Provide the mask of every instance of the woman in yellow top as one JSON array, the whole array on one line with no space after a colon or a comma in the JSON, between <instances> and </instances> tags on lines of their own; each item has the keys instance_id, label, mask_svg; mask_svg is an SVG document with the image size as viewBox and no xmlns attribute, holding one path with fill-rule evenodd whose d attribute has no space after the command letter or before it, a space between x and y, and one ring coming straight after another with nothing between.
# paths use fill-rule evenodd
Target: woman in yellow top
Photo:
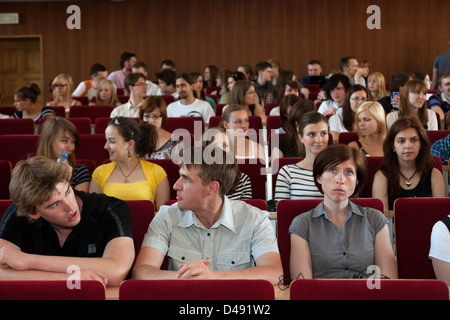
<instances>
[{"instance_id":1,"label":"woman in yellow top","mask_svg":"<svg viewBox=\"0 0 450 320\"><path fill-rule=\"evenodd\" d=\"M170 188L167 175L163 168L153 163L147 161L143 159L144 155L152 153L155 149L157 136L154 126L148 124L138 125L134 119L123 117L115 117L109 123L105 131L105 135L106 141L105 148L109 153L109 158L112 162L97 167L92 176L89 192L94 192L101 193L124 200L150 200L154 202L157 212L159 207L169 200L170 194Z\"/></svg>"}]
</instances>

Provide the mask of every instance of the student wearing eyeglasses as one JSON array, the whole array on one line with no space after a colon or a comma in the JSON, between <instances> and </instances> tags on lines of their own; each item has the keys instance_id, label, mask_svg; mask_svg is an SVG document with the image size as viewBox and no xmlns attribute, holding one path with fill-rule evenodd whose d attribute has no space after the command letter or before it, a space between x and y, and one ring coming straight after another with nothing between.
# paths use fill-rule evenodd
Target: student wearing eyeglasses
<instances>
[{"instance_id":1,"label":"student wearing eyeglasses","mask_svg":"<svg viewBox=\"0 0 450 320\"><path fill-rule=\"evenodd\" d=\"M141 122L152 124L155 127L157 135L156 151L146 156L146 158L153 159L171 159L171 151L178 142L177 140L172 140L172 133L168 132L165 128L167 121L166 104L163 98L156 96L148 96L141 105L139 118Z\"/></svg>"},{"instance_id":2,"label":"student wearing eyeglasses","mask_svg":"<svg viewBox=\"0 0 450 320\"><path fill-rule=\"evenodd\" d=\"M77 105L81 105L81 102L72 98L72 93L74 89L73 79L70 75L66 74L58 74L54 79L51 86L52 90L53 100L46 105L51 106L64 106L66 112L69 112L71 106Z\"/></svg>"}]
</instances>

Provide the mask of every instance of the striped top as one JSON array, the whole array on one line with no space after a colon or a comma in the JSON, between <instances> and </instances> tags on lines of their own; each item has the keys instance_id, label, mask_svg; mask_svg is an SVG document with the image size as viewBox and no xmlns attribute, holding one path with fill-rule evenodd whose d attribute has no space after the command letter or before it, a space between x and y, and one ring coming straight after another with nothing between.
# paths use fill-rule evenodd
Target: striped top
<instances>
[{"instance_id":1,"label":"striped top","mask_svg":"<svg viewBox=\"0 0 450 320\"><path fill-rule=\"evenodd\" d=\"M275 201L278 201L288 199L307 199L316 198L323 199L323 194L319 192L314 182L312 170L303 169L296 164L289 164L281 168L278 174L275 191Z\"/></svg>"},{"instance_id":2,"label":"striped top","mask_svg":"<svg viewBox=\"0 0 450 320\"><path fill-rule=\"evenodd\" d=\"M246 199L252 199L252 188L250 179L247 174L241 172L240 181L233 194L227 194L228 198L233 200Z\"/></svg>"},{"instance_id":3,"label":"striped top","mask_svg":"<svg viewBox=\"0 0 450 320\"><path fill-rule=\"evenodd\" d=\"M73 189L74 188L78 185L85 182L89 182L91 181L91 177L89 172L87 168L83 165L80 164L76 166L73 171L73 177L71 185Z\"/></svg>"}]
</instances>

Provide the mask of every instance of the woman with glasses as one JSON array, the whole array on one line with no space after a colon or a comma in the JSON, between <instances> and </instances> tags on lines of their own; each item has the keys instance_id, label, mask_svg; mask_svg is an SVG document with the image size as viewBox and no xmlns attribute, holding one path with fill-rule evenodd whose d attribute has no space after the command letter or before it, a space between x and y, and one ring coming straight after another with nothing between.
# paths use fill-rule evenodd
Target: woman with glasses
<instances>
[{"instance_id":1,"label":"woman with glasses","mask_svg":"<svg viewBox=\"0 0 450 320\"><path fill-rule=\"evenodd\" d=\"M410 80L404 86L400 94L400 111L390 112L386 118L387 126L388 130L397 119L410 115L416 117L422 124L426 130L439 130L439 128L436 113L432 110L428 109L428 104L426 96L427 92L426 86L422 80Z\"/></svg>"},{"instance_id":2,"label":"woman with glasses","mask_svg":"<svg viewBox=\"0 0 450 320\"><path fill-rule=\"evenodd\" d=\"M54 79L51 84L53 99L53 101L51 101L46 105L53 106L64 106L66 112L69 112L71 106L76 105L82 105L78 100L72 99L72 94L74 87L73 81L71 76L67 74L58 74Z\"/></svg>"},{"instance_id":3,"label":"woman with glasses","mask_svg":"<svg viewBox=\"0 0 450 320\"><path fill-rule=\"evenodd\" d=\"M167 122L166 105L164 99L159 96L148 96L143 102L140 108L139 116L141 123L148 123L154 126L156 130L157 136L156 150L150 154L145 156L148 159L171 159L172 148L179 142L171 139L173 134L164 129Z\"/></svg>"},{"instance_id":4,"label":"woman with glasses","mask_svg":"<svg viewBox=\"0 0 450 320\"><path fill-rule=\"evenodd\" d=\"M34 83L29 83L29 84L16 90L14 93L14 105L17 111L10 118L32 118L35 124L39 124L39 120L42 118L53 118L55 115L54 111L51 107L47 106L43 107L37 104L37 98L40 93L40 89L38 85ZM9 118L9 116L7 115L0 114L0 118Z\"/></svg>"},{"instance_id":5,"label":"woman with glasses","mask_svg":"<svg viewBox=\"0 0 450 320\"><path fill-rule=\"evenodd\" d=\"M92 180L90 185L89 192L101 193L124 200L149 200L154 202L156 210L167 201L170 199L170 187L167 175L163 168L142 158L147 154L151 154L155 149L157 138L154 126L147 124L138 124L134 119L126 117L114 117L109 123L105 131L106 145L103 147L108 151L110 163L104 164L96 168L92 175Z\"/></svg>"},{"instance_id":6,"label":"woman with glasses","mask_svg":"<svg viewBox=\"0 0 450 320\"><path fill-rule=\"evenodd\" d=\"M329 118L330 130L333 137L333 141L337 142L339 137L339 133L344 132L349 132L356 131L355 118L356 111L358 110L359 106L366 102L368 99L368 93L365 87L358 85L353 85L347 90L342 108L342 112L334 115Z\"/></svg>"},{"instance_id":7,"label":"woman with glasses","mask_svg":"<svg viewBox=\"0 0 450 320\"><path fill-rule=\"evenodd\" d=\"M234 154L236 159L260 159L265 163L265 155L263 147L260 143L256 142L258 138L259 133L249 129L249 117L247 109L245 106L235 104L231 104L223 111L222 120L222 126L227 129L227 133L230 138L231 142L234 146Z\"/></svg>"}]
</instances>

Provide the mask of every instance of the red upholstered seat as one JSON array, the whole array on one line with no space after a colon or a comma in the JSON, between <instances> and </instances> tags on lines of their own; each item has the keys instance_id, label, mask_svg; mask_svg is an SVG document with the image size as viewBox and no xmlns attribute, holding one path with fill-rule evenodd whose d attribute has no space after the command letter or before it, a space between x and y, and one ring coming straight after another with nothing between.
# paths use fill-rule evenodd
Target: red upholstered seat
<instances>
[{"instance_id":1,"label":"red upholstered seat","mask_svg":"<svg viewBox=\"0 0 450 320\"><path fill-rule=\"evenodd\" d=\"M274 300L274 289L272 284L265 280L182 280L178 279L176 280L127 280L122 283L119 290L119 300L216 300Z\"/></svg>"},{"instance_id":2,"label":"red upholstered seat","mask_svg":"<svg viewBox=\"0 0 450 320\"><path fill-rule=\"evenodd\" d=\"M147 232L150 223L155 214L155 207L153 202L146 200L126 200L126 202L129 206L132 214L133 228L133 234L135 249L136 257L137 257L143 241L145 233Z\"/></svg>"},{"instance_id":3,"label":"red upholstered seat","mask_svg":"<svg viewBox=\"0 0 450 320\"><path fill-rule=\"evenodd\" d=\"M8 134L34 134L34 121L30 118L20 118L16 119L12 118L8 118L6 119L0 119L0 133L1 135Z\"/></svg>"},{"instance_id":4,"label":"red upholstered seat","mask_svg":"<svg viewBox=\"0 0 450 320\"><path fill-rule=\"evenodd\" d=\"M290 287L290 299L293 300L448 300L449 296L449 291L447 286L443 281L431 280L377 280L379 287L374 286L378 284L372 279L314 279L310 280L300 279L293 282Z\"/></svg>"},{"instance_id":5,"label":"red upholstered seat","mask_svg":"<svg viewBox=\"0 0 450 320\"><path fill-rule=\"evenodd\" d=\"M432 228L436 222L449 214L450 202L450 198L400 198L394 202L396 247L399 278L406 279L434 279L435 277L431 261L428 257L430 246L430 239Z\"/></svg>"},{"instance_id":6,"label":"red upholstered seat","mask_svg":"<svg viewBox=\"0 0 450 320\"><path fill-rule=\"evenodd\" d=\"M67 281L49 281L27 280L2 280L0 283L0 300L105 300L105 288L102 282L96 281L81 281L79 289L75 288L69 289Z\"/></svg>"}]
</instances>

